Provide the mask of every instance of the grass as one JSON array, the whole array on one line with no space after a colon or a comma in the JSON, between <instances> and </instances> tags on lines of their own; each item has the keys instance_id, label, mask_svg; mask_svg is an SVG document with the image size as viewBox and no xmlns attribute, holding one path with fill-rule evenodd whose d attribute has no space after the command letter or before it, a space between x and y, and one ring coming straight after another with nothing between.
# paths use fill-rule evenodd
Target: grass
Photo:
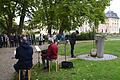
<instances>
[{"instance_id":1,"label":"grass","mask_svg":"<svg viewBox=\"0 0 120 80\"><path fill-rule=\"evenodd\" d=\"M112 41L105 41L105 47L104 45L105 49L104 52L106 53L113 54L118 56L118 58L114 60L104 61L89 61L77 59L76 60L72 60L73 64L74 64L74 68L68 69L59 69L59 71L57 72L55 72L55 69L52 69L51 73L46 72L48 71L42 70L41 66L35 65L32 70L32 80L120 80L120 44L119 46L120 40L114 40ZM93 43L91 42L78 42L75 47L75 55L77 55L87 53L93 48ZM60 45L59 52L60 55L64 55L64 45ZM67 55L70 55L70 47L68 46L70 46L68 43L67 48Z\"/></svg>"},{"instance_id":2,"label":"grass","mask_svg":"<svg viewBox=\"0 0 120 80\"><path fill-rule=\"evenodd\" d=\"M75 50L74 51L75 55L77 55L90 52L91 49L94 48L93 44L90 40L90 42L88 41L85 41L81 42L77 42L75 46ZM64 55L64 49L65 45L61 44L63 45L59 45L59 53L60 55ZM66 54L69 55L70 55L70 44L67 44L66 50Z\"/></svg>"},{"instance_id":3,"label":"grass","mask_svg":"<svg viewBox=\"0 0 120 80\"><path fill-rule=\"evenodd\" d=\"M109 61L102 61L98 62L92 61L76 60L73 60L74 65L75 67L71 69L60 69L60 71L56 72L52 71L49 75L49 73L42 70L41 72L41 69L37 66L36 66L32 69L34 70L33 73L33 77L32 75L33 80L37 80L35 79L42 80L120 80L120 65L119 60Z\"/></svg>"}]
</instances>

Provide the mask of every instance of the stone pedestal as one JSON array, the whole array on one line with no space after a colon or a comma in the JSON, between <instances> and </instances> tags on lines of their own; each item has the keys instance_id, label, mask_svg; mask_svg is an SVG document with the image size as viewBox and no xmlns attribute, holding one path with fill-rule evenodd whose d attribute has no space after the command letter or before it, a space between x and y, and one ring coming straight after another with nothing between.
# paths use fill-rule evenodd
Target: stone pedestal
<instances>
[{"instance_id":1,"label":"stone pedestal","mask_svg":"<svg viewBox=\"0 0 120 80\"><path fill-rule=\"evenodd\" d=\"M95 37L96 43L96 47L97 51L96 51L98 59L99 58L103 58L104 50L104 37L100 35L96 35L96 39Z\"/></svg>"}]
</instances>

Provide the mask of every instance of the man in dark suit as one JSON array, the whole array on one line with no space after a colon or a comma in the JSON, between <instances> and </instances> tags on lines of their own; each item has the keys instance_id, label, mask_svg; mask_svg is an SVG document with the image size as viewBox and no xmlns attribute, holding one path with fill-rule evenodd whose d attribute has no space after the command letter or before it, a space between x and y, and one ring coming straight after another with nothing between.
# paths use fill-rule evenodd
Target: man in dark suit
<instances>
[{"instance_id":1,"label":"man in dark suit","mask_svg":"<svg viewBox=\"0 0 120 80\"><path fill-rule=\"evenodd\" d=\"M0 35L0 48L2 48L2 35Z\"/></svg>"},{"instance_id":2,"label":"man in dark suit","mask_svg":"<svg viewBox=\"0 0 120 80\"><path fill-rule=\"evenodd\" d=\"M74 53L74 46L76 42L76 35L80 33L76 30L76 32L73 32L70 37L69 42L70 40L71 50L71 57L74 58L75 58Z\"/></svg>"},{"instance_id":3,"label":"man in dark suit","mask_svg":"<svg viewBox=\"0 0 120 80\"><path fill-rule=\"evenodd\" d=\"M32 68L33 62L32 61L33 49L29 44L27 38L25 37L23 37L21 41L21 42L20 46L16 48L16 53L15 58L19 60L18 61L14 66L14 68L18 74L19 70L20 69L24 69L28 70ZM26 75L28 73L27 71Z\"/></svg>"},{"instance_id":4,"label":"man in dark suit","mask_svg":"<svg viewBox=\"0 0 120 80\"><path fill-rule=\"evenodd\" d=\"M10 47L14 47L14 38L13 34L10 34L9 37Z\"/></svg>"}]
</instances>

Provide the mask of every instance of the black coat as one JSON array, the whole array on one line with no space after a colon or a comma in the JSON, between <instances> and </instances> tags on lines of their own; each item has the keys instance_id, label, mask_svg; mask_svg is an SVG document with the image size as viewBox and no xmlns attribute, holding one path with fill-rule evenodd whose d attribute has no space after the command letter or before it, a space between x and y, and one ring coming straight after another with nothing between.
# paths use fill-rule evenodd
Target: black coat
<instances>
[{"instance_id":1,"label":"black coat","mask_svg":"<svg viewBox=\"0 0 120 80\"><path fill-rule=\"evenodd\" d=\"M75 44L76 42L76 34L73 32L70 37L69 42L70 40L70 44Z\"/></svg>"},{"instance_id":2,"label":"black coat","mask_svg":"<svg viewBox=\"0 0 120 80\"><path fill-rule=\"evenodd\" d=\"M30 69L32 67L33 63L32 62L33 48L29 45L27 43L23 43L16 49L16 53L15 58L18 59L17 65L22 69Z\"/></svg>"},{"instance_id":3,"label":"black coat","mask_svg":"<svg viewBox=\"0 0 120 80\"><path fill-rule=\"evenodd\" d=\"M2 46L2 36L0 34L0 49Z\"/></svg>"}]
</instances>

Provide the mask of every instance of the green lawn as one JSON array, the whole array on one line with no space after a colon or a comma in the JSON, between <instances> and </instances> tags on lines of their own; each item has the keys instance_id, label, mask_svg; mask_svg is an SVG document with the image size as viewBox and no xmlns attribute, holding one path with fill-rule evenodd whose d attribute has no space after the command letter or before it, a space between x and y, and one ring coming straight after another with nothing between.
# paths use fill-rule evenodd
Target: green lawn
<instances>
[{"instance_id":1,"label":"green lawn","mask_svg":"<svg viewBox=\"0 0 120 80\"><path fill-rule=\"evenodd\" d=\"M118 56L118 58L114 60L104 61L89 61L77 59L78 60L72 60L73 64L74 64L74 68L70 69L61 69L57 72L56 73L54 69L52 69L51 73L47 73L49 72L43 70L37 65L36 64L32 70L32 80L120 80L120 41L116 40L117 41L105 41L105 53L108 53L113 54ZM93 43L89 42L80 42L76 44L75 49L75 55L77 55L87 53L93 48ZM63 54L62 55L64 54L63 48L64 50L64 45L60 45L59 48L60 46L59 50L59 54ZM67 49L67 55L70 55L70 48L68 44Z\"/></svg>"},{"instance_id":2,"label":"green lawn","mask_svg":"<svg viewBox=\"0 0 120 80\"><path fill-rule=\"evenodd\" d=\"M75 55L77 55L90 52L91 49L95 47L93 46L94 44L94 43L90 41L91 42L86 41L88 42L83 41L81 42L77 42L75 46L75 50L74 51ZM61 44L63 45L60 44L59 47L59 53L60 55L64 55L64 49L65 45ZM70 46L71 45L67 44L66 51L67 55L70 56Z\"/></svg>"}]
</instances>

